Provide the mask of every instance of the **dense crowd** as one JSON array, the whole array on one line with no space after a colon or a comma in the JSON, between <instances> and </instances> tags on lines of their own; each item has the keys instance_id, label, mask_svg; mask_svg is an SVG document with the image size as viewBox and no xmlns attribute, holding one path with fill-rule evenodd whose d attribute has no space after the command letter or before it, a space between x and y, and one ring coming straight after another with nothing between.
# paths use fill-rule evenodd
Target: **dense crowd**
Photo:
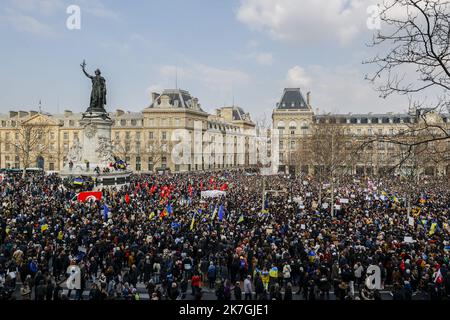
<instances>
[{"instance_id":1,"label":"dense crowd","mask_svg":"<svg viewBox=\"0 0 450 320\"><path fill-rule=\"evenodd\" d=\"M334 185L336 210L330 211L330 185L317 182L314 177L268 176L225 171L166 175L135 175L128 186L117 189L102 189L102 200L83 202L76 201L76 190L66 189L57 175L5 176L0 183L0 286L3 290L20 291L20 298L41 300L82 299L82 291L89 290L89 299L139 299L137 284L143 282L151 300L203 299L207 291L220 300L292 300L295 294L306 300L329 299L331 291L339 299L381 299L380 291L366 286L366 269L371 265L380 266L382 290L390 291L393 300L409 300L418 292L431 299L446 299L450 296L449 255L449 241L450 195L448 178L422 179L419 183L398 177L383 178L353 177L340 178ZM62 293L72 266L79 266L82 282L66 294ZM222 190L227 194L213 198L202 198L201 193L206 190ZM263 189L269 191L263 200Z\"/></svg>"}]
</instances>

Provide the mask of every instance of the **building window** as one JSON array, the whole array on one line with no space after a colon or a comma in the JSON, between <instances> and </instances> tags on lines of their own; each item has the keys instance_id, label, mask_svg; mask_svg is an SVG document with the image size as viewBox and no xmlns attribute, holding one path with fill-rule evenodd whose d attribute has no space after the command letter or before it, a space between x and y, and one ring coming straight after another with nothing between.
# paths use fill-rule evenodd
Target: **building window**
<instances>
[{"instance_id":1,"label":"building window","mask_svg":"<svg viewBox=\"0 0 450 320\"><path fill-rule=\"evenodd\" d=\"M11 121L11 127L16 127L16 121Z\"/></svg>"},{"instance_id":2,"label":"building window","mask_svg":"<svg viewBox=\"0 0 450 320\"><path fill-rule=\"evenodd\" d=\"M161 162L161 167L165 169L167 166L167 159L164 155L164 157L162 157Z\"/></svg>"},{"instance_id":3,"label":"building window","mask_svg":"<svg viewBox=\"0 0 450 320\"><path fill-rule=\"evenodd\" d=\"M50 171L54 171L55 169L55 164L53 163L49 163L49 169Z\"/></svg>"},{"instance_id":4,"label":"building window","mask_svg":"<svg viewBox=\"0 0 450 320\"><path fill-rule=\"evenodd\" d=\"M15 135L15 140L19 140L19 133L16 132Z\"/></svg>"},{"instance_id":5,"label":"building window","mask_svg":"<svg viewBox=\"0 0 450 320\"><path fill-rule=\"evenodd\" d=\"M296 142L295 141L291 141L291 150L294 150L296 145Z\"/></svg>"},{"instance_id":6,"label":"building window","mask_svg":"<svg viewBox=\"0 0 450 320\"><path fill-rule=\"evenodd\" d=\"M120 125L122 126L126 126L126 120L122 119L121 121L120 119Z\"/></svg>"},{"instance_id":7,"label":"building window","mask_svg":"<svg viewBox=\"0 0 450 320\"><path fill-rule=\"evenodd\" d=\"M50 143L50 144L49 148L51 152L55 151L55 144L54 143Z\"/></svg>"},{"instance_id":8,"label":"building window","mask_svg":"<svg viewBox=\"0 0 450 320\"><path fill-rule=\"evenodd\" d=\"M129 140L131 136L131 135L129 131L128 130L125 134L126 138L126 140Z\"/></svg>"},{"instance_id":9,"label":"building window","mask_svg":"<svg viewBox=\"0 0 450 320\"><path fill-rule=\"evenodd\" d=\"M74 138L74 140L78 140L79 139L79 135L78 132L74 132L73 136Z\"/></svg>"},{"instance_id":10,"label":"building window","mask_svg":"<svg viewBox=\"0 0 450 320\"><path fill-rule=\"evenodd\" d=\"M153 158L150 157L148 160L148 171L153 171L154 166L153 162Z\"/></svg>"},{"instance_id":11,"label":"building window","mask_svg":"<svg viewBox=\"0 0 450 320\"><path fill-rule=\"evenodd\" d=\"M149 121L149 126L154 126L154 119L149 119L149 120L148 123Z\"/></svg>"},{"instance_id":12,"label":"building window","mask_svg":"<svg viewBox=\"0 0 450 320\"><path fill-rule=\"evenodd\" d=\"M136 171L141 171L141 157L136 157Z\"/></svg>"},{"instance_id":13,"label":"building window","mask_svg":"<svg viewBox=\"0 0 450 320\"><path fill-rule=\"evenodd\" d=\"M64 140L68 140L69 139L69 135L68 132L64 132L63 134L63 138Z\"/></svg>"},{"instance_id":14,"label":"building window","mask_svg":"<svg viewBox=\"0 0 450 320\"><path fill-rule=\"evenodd\" d=\"M283 141L280 141L280 145L279 143L280 149L282 149L284 148L284 144Z\"/></svg>"},{"instance_id":15,"label":"building window","mask_svg":"<svg viewBox=\"0 0 450 320\"><path fill-rule=\"evenodd\" d=\"M167 140L167 132L163 131L162 134L162 140Z\"/></svg>"},{"instance_id":16,"label":"building window","mask_svg":"<svg viewBox=\"0 0 450 320\"><path fill-rule=\"evenodd\" d=\"M134 126L138 125L137 124L137 120L136 119L132 119L131 121L131 125Z\"/></svg>"},{"instance_id":17,"label":"building window","mask_svg":"<svg viewBox=\"0 0 450 320\"><path fill-rule=\"evenodd\" d=\"M6 121L2 121L2 123L1 121L2 127L6 127L7 126Z\"/></svg>"},{"instance_id":18,"label":"building window","mask_svg":"<svg viewBox=\"0 0 450 320\"><path fill-rule=\"evenodd\" d=\"M69 120L69 125L70 127L74 127L75 125L75 124L74 120Z\"/></svg>"},{"instance_id":19,"label":"building window","mask_svg":"<svg viewBox=\"0 0 450 320\"><path fill-rule=\"evenodd\" d=\"M149 132L149 139L152 140L154 139L154 133L153 132Z\"/></svg>"},{"instance_id":20,"label":"building window","mask_svg":"<svg viewBox=\"0 0 450 320\"><path fill-rule=\"evenodd\" d=\"M372 135L373 133L371 128L369 128L368 131L368 135Z\"/></svg>"},{"instance_id":21,"label":"building window","mask_svg":"<svg viewBox=\"0 0 450 320\"><path fill-rule=\"evenodd\" d=\"M63 145L63 150L64 152L68 152L69 150L69 146L68 142L65 142Z\"/></svg>"},{"instance_id":22,"label":"building window","mask_svg":"<svg viewBox=\"0 0 450 320\"><path fill-rule=\"evenodd\" d=\"M50 132L50 139L53 140L55 139L55 133L54 132Z\"/></svg>"},{"instance_id":23,"label":"building window","mask_svg":"<svg viewBox=\"0 0 450 320\"><path fill-rule=\"evenodd\" d=\"M141 144L138 140L138 142L136 142L136 152L139 153L140 153L141 148Z\"/></svg>"},{"instance_id":24,"label":"building window","mask_svg":"<svg viewBox=\"0 0 450 320\"><path fill-rule=\"evenodd\" d=\"M130 152L131 150L131 148L130 143L126 143L125 146L125 150L126 152Z\"/></svg>"},{"instance_id":25,"label":"building window","mask_svg":"<svg viewBox=\"0 0 450 320\"><path fill-rule=\"evenodd\" d=\"M175 171L178 172L180 171L180 165L175 165Z\"/></svg>"},{"instance_id":26,"label":"building window","mask_svg":"<svg viewBox=\"0 0 450 320\"><path fill-rule=\"evenodd\" d=\"M141 136L141 133L140 132L136 132L135 135L136 140L140 140Z\"/></svg>"},{"instance_id":27,"label":"building window","mask_svg":"<svg viewBox=\"0 0 450 320\"><path fill-rule=\"evenodd\" d=\"M115 132L115 140L118 141L120 140L120 133L119 132Z\"/></svg>"},{"instance_id":28,"label":"building window","mask_svg":"<svg viewBox=\"0 0 450 320\"><path fill-rule=\"evenodd\" d=\"M291 130L291 135L295 135L295 130Z\"/></svg>"}]
</instances>

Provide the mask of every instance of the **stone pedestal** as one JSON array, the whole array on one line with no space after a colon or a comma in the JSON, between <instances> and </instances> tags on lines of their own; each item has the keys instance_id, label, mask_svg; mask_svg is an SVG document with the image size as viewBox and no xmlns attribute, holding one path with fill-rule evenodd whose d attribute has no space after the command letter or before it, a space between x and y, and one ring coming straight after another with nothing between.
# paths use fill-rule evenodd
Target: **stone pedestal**
<instances>
[{"instance_id":1,"label":"stone pedestal","mask_svg":"<svg viewBox=\"0 0 450 320\"><path fill-rule=\"evenodd\" d=\"M95 114L91 113L87 114L85 113L80 123L83 128L82 141L82 160L84 163L89 162L90 167L96 168L96 166L103 167L114 161L111 140L111 129L113 122L112 120L105 116L107 114Z\"/></svg>"},{"instance_id":2,"label":"stone pedestal","mask_svg":"<svg viewBox=\"0 0 450 320\"><path fill-rule=\"evenodd\" d=\"M132 172L130 171L116 171L109 165L115 162L113 152L113 147L111 141L111 129L113 122L109 117L107 113L100 113L91 112L84 113L80 124L83 128L80 142L75 140L67 156L67 162L61 172L62 177L68 177L91 176L97 180L98 185L107 185L114 186L123 185L129 182L129 178ZM105 168L109 168L111 172L105 173L103 172ZM96 167L100 168L100 173L95 172ZM72 161L72 166L69 165Z\"/></svg>"}]
</instances>

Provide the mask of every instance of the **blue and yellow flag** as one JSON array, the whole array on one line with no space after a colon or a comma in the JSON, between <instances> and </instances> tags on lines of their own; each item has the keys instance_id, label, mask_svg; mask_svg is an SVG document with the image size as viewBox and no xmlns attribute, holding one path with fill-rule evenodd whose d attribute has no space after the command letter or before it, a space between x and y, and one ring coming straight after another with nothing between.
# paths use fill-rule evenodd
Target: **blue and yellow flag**
<instances>
[{"instance_id":1,"label":"blue and yellow flag","mask_svg":"<svg viewBox=\"0 0 450 320\"><path fill-rule=\"evenodd\" d=\"M211 218L211 220L214 220L217 214L218 210L217 205L212 213Z\"/></svg>"},{"instance_id":2,"label":"blue and yellow flag","mask_svg":"<svg viewBox=\"0 0 450 320\"><path fill-rule=\"evenodd\" d=\"M430 229L429 234L430 236L434 234L436 230L437 226L437 223L432 223Z\"/></svg>"}]
</instances>

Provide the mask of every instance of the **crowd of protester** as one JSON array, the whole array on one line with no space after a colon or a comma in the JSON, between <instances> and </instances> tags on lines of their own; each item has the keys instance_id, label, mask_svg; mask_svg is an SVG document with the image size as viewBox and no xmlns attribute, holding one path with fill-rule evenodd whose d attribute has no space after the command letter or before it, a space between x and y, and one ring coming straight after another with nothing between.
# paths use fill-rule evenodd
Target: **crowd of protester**
<instances>
[{"instance_id":1,"label":"crowd of protester","mask_svg":"<svg viewBox=\"0 0 450 320\"><path fill-rule=\"evenodd\" d=\"M334 183L335 209L331 213L330 184L320 183L312 176L272 176L250 175L240 171L225 171L161 175L134 175L130 184L121 188L102 189L102 200L85 202L76 201L76 190L64 187L58 175L5 175L0 182L0 288L19 293L17 298L39 300L86 299L82 292L89 291L89 300L140 299L138 284L144 285L151 300L205 299L205 292L220 300L291 300L295 297L308 300L329 299L332 293L339 300L361 299L370 300L382 299L381 291L389 291L391 300L411 300L417 293L429 299L446 299L450 296L449 255L449 241L450 195L448 178L433 178L412 182L406 178L344 177ZM372 265L380 266L382 287L378 290L366 286L366 269ZM79 266L81 281L78 287L64 294L70 266ZM222 190L227 194L213 198L202 198L201 193L206 190ZM263 190L270 190L263 198Z\"/></svg>"}]
</instances>

